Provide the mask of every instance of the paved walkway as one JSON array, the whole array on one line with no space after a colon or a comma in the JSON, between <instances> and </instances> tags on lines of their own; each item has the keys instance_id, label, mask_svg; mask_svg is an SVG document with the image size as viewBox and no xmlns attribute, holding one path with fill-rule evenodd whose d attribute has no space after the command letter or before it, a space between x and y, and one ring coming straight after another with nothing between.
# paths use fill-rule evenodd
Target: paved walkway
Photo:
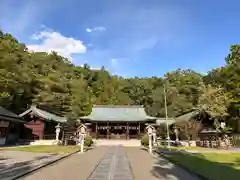
<instances>
[{"instance_id":1,"label":"paved walkway","mask_svg":"<svg viewBox=\"0 0 240 180\"><path fill-rule=\"evenodd\" d=\"M105 146L99 147L94 149L87 152L83 154L75 154L68 158L50 166L43 168L36 172L25 177L21 178L21 180L88 180L155 180L198 180L198 179L184 170L178 167L164 159L156 155L156 156L151 155L147 152L139 147Z\"/></svg>"},{"instance_id":2,"label":"paved walkway","mask_svg":"<svg viewBox=\"0 0 240 180\"><path fill-rule=\"evenodd\" d=\"M125 151L124 147L120 146L115 146L111 147L110 147L108 151L103 158L96 168L94 172L91 175L88 180L133 180L132 172L131 171Z\"/></svg>"},{"instance_id":3,"label":"paved walkway","mask_svg":"<svg viewBox=\"0 0 240 180\"><path fill-rule=\"evenodd\" d=\"M26 177L21 178L21 180L86 180L90 174L94 169L96 165L102 158L108 149L108 147L100 147L93 149L83 154L77 154L70 156L70 157L50 166L48 166Z\"/></svg>"},{"instance_id":4,"label":"paved walkway","mask_svg":"<svg viewBox=\"0 0 240 180\"><path fill-rule=\"evenodd\" d=\"M157 155L154 156L149 154L148 152L139 148L130 147L126 147L126 153L130 162L132 170L135 180L198 180L198 178L190 174L184 170L177 166L162 158Z\"/></svg>"}]
</instances>

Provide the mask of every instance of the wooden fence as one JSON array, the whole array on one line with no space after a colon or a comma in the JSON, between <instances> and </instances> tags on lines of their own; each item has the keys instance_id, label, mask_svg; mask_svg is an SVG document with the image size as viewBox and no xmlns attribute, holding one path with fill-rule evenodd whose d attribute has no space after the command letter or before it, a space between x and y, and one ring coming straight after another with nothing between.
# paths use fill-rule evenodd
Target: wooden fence
<instances>
[{"instance_id":1,"label":"wooden fence","mask_svg":"<svg viewBox=\"0 0 240 180\"><path fill-rule=\"evenodd\" d=\"M200 135L200 140L196 141L196 145L201 147L214 148L227 149L233 147L240 147L240 134L235 134L213 133L207 133L209 134Z\"/></svg>"}]
</instances>

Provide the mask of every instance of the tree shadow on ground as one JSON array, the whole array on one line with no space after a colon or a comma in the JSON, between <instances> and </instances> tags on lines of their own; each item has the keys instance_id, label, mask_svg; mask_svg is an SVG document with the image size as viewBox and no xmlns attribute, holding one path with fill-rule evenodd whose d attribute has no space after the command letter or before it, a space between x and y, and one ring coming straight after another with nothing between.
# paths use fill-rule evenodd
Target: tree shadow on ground
<instances>
[{"instance_id":1,"label":"tree shadow on ground","mask_svg":"<svg viewBox=\"0 0 240 180\"><path fill-rule=\"evenodd\" d=\"M203 155L195 153L190 153L182 151L175 151L177 150L166 151L165 149L161 156L159 153L156 153L156 162L152 169L152 174L157 178L163 177L167 179L182 180L202 179L219 180L225 180L229 179L234 180L239 180L240 174L240 170L233 167L239 165L240 161L239 159L236 159L236 162L232 162L235 164L229 164L210 161ZM187 172L194 172L201 176L200 177L195 175L193 178L188 175L193 174ZM166 159L170 159L174 164L171 163ZM224 155L225 154L219 154L219 156ZM162 155L164 155L165 159Z\"/></svg>"},{"instance_id":2,"label":"tree shadow on ground","mask_svg":"<svg viewBox=\"0 0 240 180\"><path fill-rule=\"evenodd\" d=\"M21 173L26 172L30 170L34 167L33 162L35 160L30 160L32 161L27 161L21 162L10 164L0 162L0 170L1 170L0 174L1 180L7 179L13 177L14 177L21 174Z\"/></svg>"},{"instance_id":3,"label":"tree shadow on ground","mask_svg":"<svg viewBox=\"0 0 240 180\"><path fill-rule=\"evenodd\" d=\"M56 154L51 154L51 155L39 156L33 159L36 160L41 160L46 159L50 157L52 155L58 155Z\"/></svg>"},{"instance_id":4,"label":"tree shadow on ground","mask_svg":"<svg viewBox=\"0 0 240 180\"><path fill-rule=\"evenodd\" d=\"M36 157L31 160L27 161L12 163L10 162L15 160L14 159L8 158L1 158L0 161L0 174L1 180L12 178L16 176L18 176L22 174L30 171L41 164L45 164L47 162L46 158L47 159L51 157L46 155L44 156L40 156ZM41 160L45 160L41 162L40 162Z\"/></svg>"},{"instance_id":5,"label":"tree shadow on ground","mask_svg":"<svg viewBox=\"0 0 240 180\"><path fill-rule=\"evenodd\" d=\"M6 160L10 158L3 157L0 157L0 161Z\"/></svg>"},{"instance_id":6,"label":"tree shadow on ground","mask_svg":"<svg viewBox=\"0 0 240 180\"><path fill-rule=\"evenodd\" d=\"M155 178L156 177L158 179L177 180L198 180L199 178L193 174L191 174L187 171L177 165L170 162L169 161L153 151L154 164L153 164L151 172ZM148 151L148 149L144 147L141 147L141 150L146 151Z\"/></svg>"},{"instance_id":7,"label":"tree shadow on ground","mask_svg":"<svg viewBox=\"0 0 240 180\"><path fill-rule=\"evenodd\" d=\"M174 180L198 180L199 178L193 174L191 174L183 169L177 165L170 163L168 160L164 159L159 160L158 158L158 162L154 164L152 168L152 172L153 176L154 176L160 179L165 178L163 179Z\"/></svg>"}]
</instances>

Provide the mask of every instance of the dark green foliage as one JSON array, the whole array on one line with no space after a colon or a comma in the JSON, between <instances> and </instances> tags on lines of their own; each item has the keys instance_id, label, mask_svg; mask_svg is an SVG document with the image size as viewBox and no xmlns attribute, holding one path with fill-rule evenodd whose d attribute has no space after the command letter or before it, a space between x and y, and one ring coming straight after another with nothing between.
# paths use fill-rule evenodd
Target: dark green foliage
<instances>
[{"instance_id":1,"label":"dark green foliage","mask_svg":"<svg viewBox=\"0 0 240 180\"><path fill-rule=\"evenodd\" d=\"M86 136L84 140L84 146L89 147L93 144L93 140L91 136Z\"/></svg>"},{"instance_id":2,"label":"dark green foliage","mask_svg":"<svg viewBox=\"0 0 240 180\"><path fill-rule=\"evenodd\" d=\"M149 139L148 135L144 135L141 140L141 145L144 146L148 146L149 144Z\"/></svg>"}]
</instances>

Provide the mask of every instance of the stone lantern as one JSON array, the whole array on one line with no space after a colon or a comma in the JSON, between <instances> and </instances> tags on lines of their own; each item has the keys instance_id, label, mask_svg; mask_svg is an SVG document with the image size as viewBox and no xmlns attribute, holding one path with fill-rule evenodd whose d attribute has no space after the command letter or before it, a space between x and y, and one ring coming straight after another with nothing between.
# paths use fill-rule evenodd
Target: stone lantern
<instances>
[{"instance_id":1,"label":"stone lantern","mask_svg":"<svg viewBox=\"0 0 240 180\"><path fill-rule=\"evenodd\" d=\"M56 139L54 140L59 141L59 136L61 129L60 123L59 122L57 126L55 126L56 130L55 131L56 135Z\"/></svg>"},{"instance_id":2,"label":"stone lantern","mask_svg":"<svg viewBox=\"0 0 240 180\"><path fill-rule=\"evenodd\" d=\"M155 129L153 126L149 125L146 127L146 130L149 137L149 153L152 154L152 146L153 142L152 139Z\"/></svg>"},{"instance_id":3,"label":"stone lantern","mask_svg":"<svg viewBox=\"0 0 240 180\"><path fill-rule=\"evenodd\" d=\"M179 135L178 137L179 134L177 126L175 126L174 130L176 138L177 143L179 140Z\"/></svg>"},{"instance_id":4,"label":"stone lantern","mask_svg":"<svg viewBox=\"0 0 240 180\"><path fill-rule=\"evenodd\" d=\"M87 128L84 124L82 124L77 128L79 129L78 136L79 137L78 141L78 145L82 146L81 147L81 153L83 153L84 149L84 139L86 134Z\"/></svg>"}]
</instances>

